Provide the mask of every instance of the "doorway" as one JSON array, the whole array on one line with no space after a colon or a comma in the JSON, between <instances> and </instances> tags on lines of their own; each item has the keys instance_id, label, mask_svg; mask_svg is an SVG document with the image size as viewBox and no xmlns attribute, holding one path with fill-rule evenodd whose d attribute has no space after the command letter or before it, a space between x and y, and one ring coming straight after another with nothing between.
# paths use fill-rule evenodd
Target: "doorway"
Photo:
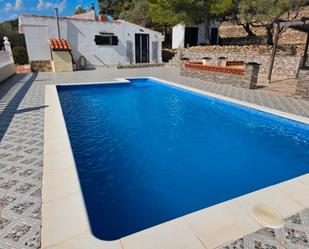
<instances>
[{"instance_id":1,"label":"doorway","mask_svg":"<svg viewBox=\"0 0 309 249\"><path fill-rule=\"evenodd\" d=\"M136 63L149 63L149 34L135 34L135 51Z\"/></svg>"},{"instance_id":2,"label":"doorway","mask_svg":"<svg viewBox=\"0 0 309 249\"><path fill-rule=\"evenodd\" d=\"M198 28L196 27L186 27L185 29L184 46L186 47L197 46L198 44Z\"/></svg>"},{"instance_id":3,"label":"doorway","mask_svg":"<svg viewBox=\"0 0 309 249\"><path fill-rule=\"evenodd\" d=\"M217 28L211 28L211 32L210 37L211 37L210 41L211 45L218 45L218 37L219 29Z\"/></svg>"}]
</instances>

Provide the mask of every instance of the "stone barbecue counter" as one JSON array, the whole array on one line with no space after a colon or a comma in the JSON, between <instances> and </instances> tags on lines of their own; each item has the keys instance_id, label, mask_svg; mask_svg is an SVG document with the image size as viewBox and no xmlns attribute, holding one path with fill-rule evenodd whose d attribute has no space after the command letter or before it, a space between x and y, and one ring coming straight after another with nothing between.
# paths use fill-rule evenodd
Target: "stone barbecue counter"
<instances>
[{"instance_id":1,"label":"stone barbecue counter","mask_svg":"<svg viewBox=\"0 0 309 249\"><path fill-rule=\"evenodd\" d=\"M208 65L203 65L202 63L194 62L186 62L181 64L181 76L201 79L210 82L221 83L248 89L255 89L257 85L258 74L260 65L257 63L245 63L243 67L226 66Z\"/></svg>"}]
</instances>

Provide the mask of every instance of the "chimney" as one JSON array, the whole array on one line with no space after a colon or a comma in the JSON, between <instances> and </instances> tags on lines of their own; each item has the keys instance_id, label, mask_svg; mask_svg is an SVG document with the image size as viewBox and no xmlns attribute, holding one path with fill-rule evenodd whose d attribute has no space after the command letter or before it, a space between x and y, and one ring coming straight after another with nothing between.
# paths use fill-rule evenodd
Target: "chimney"
<instances>
[{"instance_id":1,"label":"chimney","mask_svg":"<svg viewBox=\"0 0 309 249\"><path fill-rule=\"evenodd\" d=\"M103 22L107 22L108 20L108 19L107 15L105 11L99 11L99 21Z\"/></svg>"}]
</instances>

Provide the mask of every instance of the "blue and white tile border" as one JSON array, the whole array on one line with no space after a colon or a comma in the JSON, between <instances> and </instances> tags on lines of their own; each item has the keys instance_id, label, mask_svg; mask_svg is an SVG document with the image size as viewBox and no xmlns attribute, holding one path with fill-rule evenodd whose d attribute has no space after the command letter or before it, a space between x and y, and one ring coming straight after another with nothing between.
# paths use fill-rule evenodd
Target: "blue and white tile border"
<instances>
[{"instance_id":1,"label":"blue and white tile border","mask_svg":"<svg viewBox=\"0 0 309 249\"><path fill-rule=\"evenodd\" d=\"M280 212L282 216L286 218L309 207L309 174L304 175L282 183L268 187L181 217L114 241L105 241L97 239L92 235L81 190L74 160L57 92L56 85L46 85L45 104L46 105L44 127L44 153L42 199L42 248L56 248L93 249L97 248L108 249L156 249L160 248L177 249L204 249L217 248L258 230L263 226L252 216L252 207L257 204L263 204L271 206ZM249 103L210 93L152 77L148 77L174 86L258 110L303 123L309 124L309 119ZM125 79L115 79L114 82L90 82L87 84L130 83Z\"/></svg>"}]
</instances>

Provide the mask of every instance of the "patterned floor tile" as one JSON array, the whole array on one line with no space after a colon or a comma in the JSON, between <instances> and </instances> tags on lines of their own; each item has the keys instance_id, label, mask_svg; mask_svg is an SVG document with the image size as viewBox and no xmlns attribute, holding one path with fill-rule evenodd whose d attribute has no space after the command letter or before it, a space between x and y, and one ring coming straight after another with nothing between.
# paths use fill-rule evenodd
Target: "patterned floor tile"
<instances>
[{"instance_id":1,"label":"patterned floor tile","mask_svg":"<svg viewBox=\"0 0 309 249\"><path fill-rule=\"evenodd\" d=\"M283 228L278 229L264 228L241 239L233 242L226 246L222 247L222 249L242 248L255 249L309 249L308 235L309 237L309 210L306 210L301 213L294 215L289 218L285 220L285 224Z\"/></svg>"}]
</instances>

